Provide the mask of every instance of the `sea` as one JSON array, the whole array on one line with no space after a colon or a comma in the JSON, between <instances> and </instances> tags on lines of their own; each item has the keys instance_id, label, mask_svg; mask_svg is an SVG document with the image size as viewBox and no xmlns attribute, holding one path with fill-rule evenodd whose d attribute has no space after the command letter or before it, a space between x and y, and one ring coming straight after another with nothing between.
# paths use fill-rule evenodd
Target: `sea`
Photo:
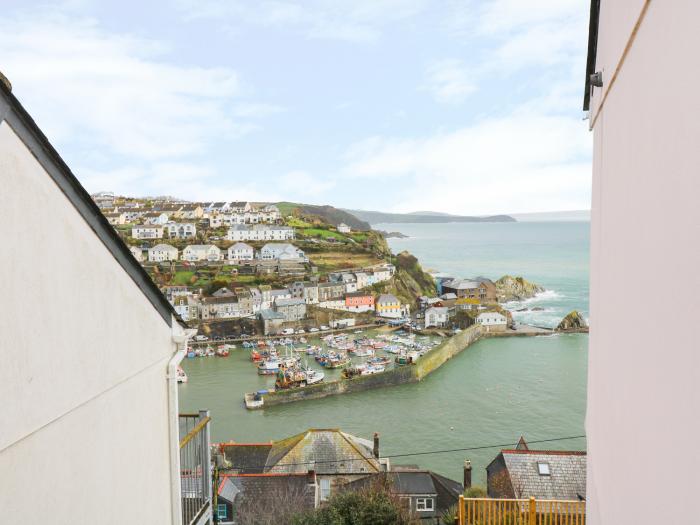
<instances>
[{"instance_id":1,"label":"sea","mask_svg":"<svg viewBox=\"0 0 700 525\"><path fill-rule=\"evenodd\" d=\"M243 394L265 386L270 379L257 376L245 350L234 350L229 358L188 358L183 365L190 381L180 386L180 411L211 410L213 441L261 442L281 439L311 428L335 428L368 439L378 431L382 456L389 457L393 464L416 465L461 481L464 459L472 461L474 483L485 485L485 468L501 449L514 446L520 436L533 443L531 448L585 450L584 428L588 334L562 334L545 336L490 339L477 342L421 382L382 389L272 407L257 411L247 411L243 405ZM408 238L388 240L393 252L407 250L417 256L424 268L438 275L470 278L478 275L496 279L505 274L522 276L545 287L546 291L532 299L507 306L515 311L516 321L554 327L562 317L575 308L588 317L589 222L542 222L418 224L373 224L373 228L404 233Z\"/></svg>"}]
</instances>

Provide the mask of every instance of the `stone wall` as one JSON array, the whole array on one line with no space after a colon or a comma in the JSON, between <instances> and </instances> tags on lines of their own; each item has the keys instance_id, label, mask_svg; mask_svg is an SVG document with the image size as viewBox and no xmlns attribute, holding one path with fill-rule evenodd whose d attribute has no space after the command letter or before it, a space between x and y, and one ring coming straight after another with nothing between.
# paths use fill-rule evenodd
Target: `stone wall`
<instances>
[{"instance_id":1,"label":"stone wall","mask_svg":"<svg viewBox=\"0 0 700 525\"><path fill-rule=\"evenodd\" d=\"M298 401L323 398L328 396L362 391L420 381L425 377L480 338L482 334L481 326L473 326L451 337L421 357L415 365L405 366L398 366L379 374L371 375L320 383L301 388L272 392L264 395L264 406L271 406Z\"/></svg>"}]
</instances>

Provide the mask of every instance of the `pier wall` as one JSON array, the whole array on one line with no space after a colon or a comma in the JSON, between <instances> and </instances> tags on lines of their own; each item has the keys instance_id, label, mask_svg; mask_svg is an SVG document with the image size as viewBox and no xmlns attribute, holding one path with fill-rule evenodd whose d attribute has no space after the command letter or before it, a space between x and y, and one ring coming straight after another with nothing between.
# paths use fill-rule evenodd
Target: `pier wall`
<instances>
[{"instance_id":1,"label":"pier wall","mask_svg":"<svg viewBox=\"0 0 700 525\"><path fill-rule=\"evenodd\" d=\"M480 326L473 326L449 338L439 345L428 352L418 360L416 364L408 366L397 366L382 373L352 378L320 383L301 388L271 392L263 396L265 407L305 400L318 399L334 395L365 391L372 389L398 385L420 381L429 374L437 369L450 359L465 349L482 336L482 330Z\"/></svg>"}]
</instances>

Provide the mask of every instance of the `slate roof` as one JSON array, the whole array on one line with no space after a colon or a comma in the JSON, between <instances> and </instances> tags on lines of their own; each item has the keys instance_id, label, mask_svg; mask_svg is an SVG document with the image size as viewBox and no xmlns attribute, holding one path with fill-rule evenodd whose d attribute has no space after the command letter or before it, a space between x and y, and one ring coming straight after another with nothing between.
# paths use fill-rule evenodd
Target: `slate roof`
<instances>
[{"instance_id":1,"label":"slate roof","mask_svg":"<svg viewBox=\"0 0 700 525\"><path fill-rule=\"evenodd\" d=\"M378 299L377 298L376 304L382 305L383 304L388 304L399 303L399 301L394 295L390 294L381 294Z\"/></svg>"},{"instance_id":2,"label":"slate roof","mask_svg":"<svg viewBox=\"0 0 700 525\"><path fill-rule=\"evenodd\" d=\"M314 470L319 474L366 474L380 471L382 467L377 459L372 455L373 444L369 441L345 433L337 429L312 429L283 440L274 443L267 461L266 471L275 472L300 473Z\"/></svg>"},{"instance_id":3,"label":"slate roof","mask_svg":"<svg viewBox=\"0 0 700 525\"><path fill-rule=\"evenodd\" d=\"M235 513L253 513L258 515L278 509L279 500L287 501L291 500L302 509L314 509L316 500L316 485L311 474L305 473L303 474L260 474L238 475L223 475L218 487L217 492L220 499L229 501L232 505Z\"/></svg>"},{"instance_id":4,"label":"slate roof","mask_svg":"<svg viewBox=\"0 0 700 525\"><path fill-rule=\"evenodd\" d=\"M280 307L289 306L295 306L300 305L305 303L304 299L298 298L300 299L286 299L280 298L275 301L276 306Z\"/></svg>"},{"instance_id":5,"label":"slate roof","mask_svg":"<svg viewBox=\"0 0 700 525\"><path fill-rule=\"evenodd\" d=\"M475 289L479 287L480 283L476 281L471 280L457 279L453 279L448 281L443 282L442 286L449 288L462 290L463 289Z\"/></svg>"},{"instance_id":6,"label":"slate roof","mask_svg":"<svg viewBox=\"0 0 700 525\"><path fill-rule=\"evenodd\" d=\"M285 318L284 314L275 311L270 309L265 309L260 312L260 315L261 319L266 320L283 319Z\"/></svg>"},{"instance_id":7,"label":"slate roof","mask_svg":"<svg viewBox=\"0 0 700 525\"><path fill-rule=\"evenodd\" d=\"M505 464L510 476L511 482L519 497L524 498L575 500L586 497L586 453L577 451L542 451L517 449L501 451ZM550 476L538 474L538 462L549 463Z\"/></svg>"},{"instance_id":8,"label":"slate roof","mask_svg":"<svg viewBox=\"0 0 700 525\"><path fill-rule=\"evenodd\" d=\"M268 455L273 443L258 443L246 444L224 443L220 445L220 449L230 467L225 468L227 472L245 474L262 473L267 460Z\"/></svg>"}]
</instances>

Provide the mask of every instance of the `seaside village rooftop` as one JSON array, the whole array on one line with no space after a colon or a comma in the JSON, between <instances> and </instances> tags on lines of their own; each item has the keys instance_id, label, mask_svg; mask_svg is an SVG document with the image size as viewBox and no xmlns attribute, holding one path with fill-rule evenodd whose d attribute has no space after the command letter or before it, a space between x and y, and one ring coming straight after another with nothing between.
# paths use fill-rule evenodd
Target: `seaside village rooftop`
<instances>
[{"instance_id":1,"label":"seaside village rooftop","mask_svg":"<svg viewBox=\"0 0 700 525\"><path fill-rule=\"evenodd\" d=\"M697 95L700 3L625 0L621 3L591 0L584 104L594 145L591 238L591 334L583 315L574 310L552 328L519 322L543 287L517 276L432 276L409 252L392 253L383 233L346 211L328 206L243 201L234 195L203 203L164 196L130 197L109 192L89 194L14 93L10 81L0 73L0 210L6 247L0 260L8 308L0 320L0 397L6 401L0 433L0 523L72 524L267 524L374 523L486 525L695 524L698 454L693 454L698 410L697 284L687 277L697 274L700 109ZM536 419L496 376L477 390L468 375L459 373L458 384L472 387L468 394L443 382L460 355L506 355L512 342L561 342L584 336L591 346L581 366L587 374L585 433L564 435L561 418ZM247 422L274 417L287 403L329 403L340 414L359 399L363 410L382 410L389 393L440 387L437 401L411 400L393 414L430 433L430 443L418 444L411 432L387 434L388 423L359 411L353 428L313 428L287 411L273 434L251 442L225 435L254 436ZM203 369L229 364L250 390L193 410L182 410L183 392L201 387ZM640 318L649 302L648 275L670 276L653 300L685 314L680 329L667 330L662 318L652 330L625 330L621 320L633 304ZM553 358L543 345L531 362L545 377L530 377L518 368L514 389L530 380L540 392L550 392ZM528 428L513 431L512 412L490 409L481 398L503 396ZM421 403L444 418L438 424L422 421L413 410ZM673 495L662 502L647 497L652 488ZM567 388L585 390L561 372ZM364 403L362 393L371 390L381 394ZM455 430L456 421L469 426L470 435ZM218 424L238 409L231 425ZM443 410L449 396L457 409ZM471 421L477 409L487 418Z\"/></svg>"}]
</instances>

